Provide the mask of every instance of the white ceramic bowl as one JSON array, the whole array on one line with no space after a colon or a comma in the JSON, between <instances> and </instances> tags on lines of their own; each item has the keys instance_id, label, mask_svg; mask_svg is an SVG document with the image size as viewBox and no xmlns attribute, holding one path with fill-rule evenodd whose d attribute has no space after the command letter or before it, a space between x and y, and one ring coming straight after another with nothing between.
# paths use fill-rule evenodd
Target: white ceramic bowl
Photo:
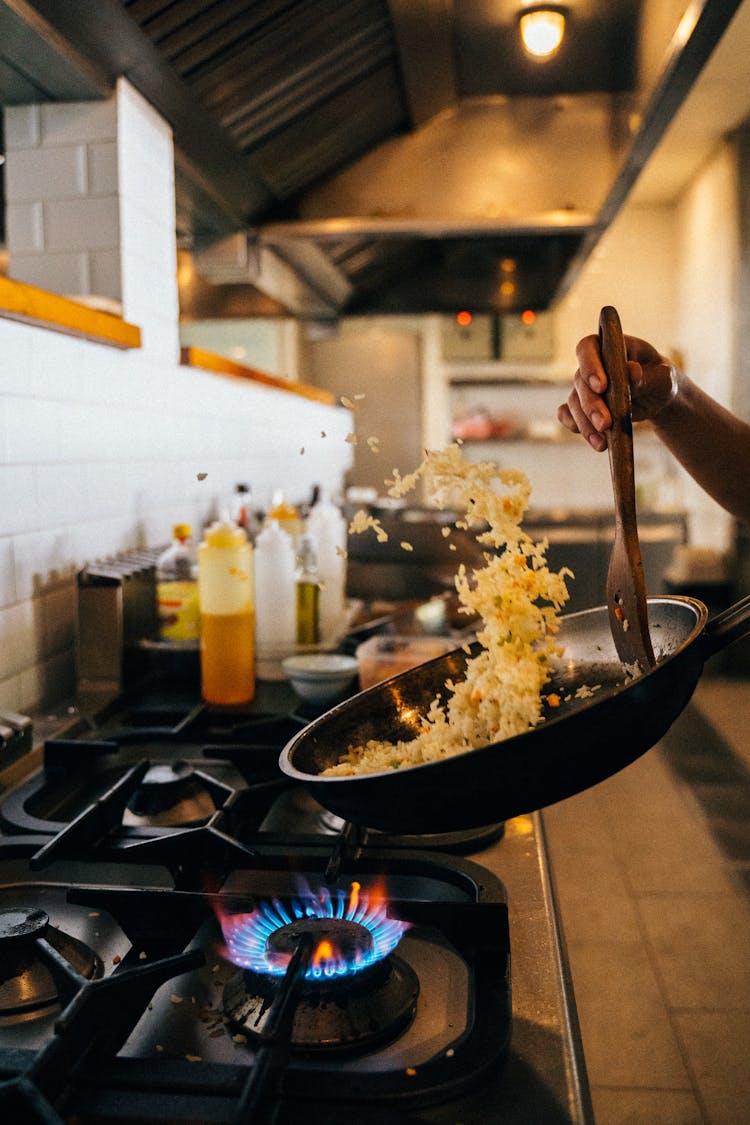
<instances>
[{"instance_id":1,"label":"white ceramic bowl","mask_svg":"<svg viewBox=\"0 0 750 1125\"><path fill-rule=\"evenodd\" d=\"M358 672L359 665L356 657L334 653L311 653L291 656L283 660L282 667L296 693L304 700L318 704L325 704L339 699L351 684Z\"/></svg>"}]
</instances>

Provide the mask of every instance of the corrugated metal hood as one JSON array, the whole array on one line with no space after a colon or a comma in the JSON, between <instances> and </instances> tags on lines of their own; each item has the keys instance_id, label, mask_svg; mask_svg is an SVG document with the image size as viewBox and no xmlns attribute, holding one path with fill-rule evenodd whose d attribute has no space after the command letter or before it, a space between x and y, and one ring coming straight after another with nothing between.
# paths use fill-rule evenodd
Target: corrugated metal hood
<instances>
[{"instance_id":1,"label":"corrugated metal hood","mask_svg":"<svg viewBox=\"0 0 750 1125\"><path fill-rule=\"evenodd\" d=\"M179 245L193 270L181 296L185 315L259 315L277 311L318 318L348 314L518 310L548 307L566 288L626 197L644 163L735 13L739 0L568 0L569 31L560 53L546 66L529 60L519 48L517 19L522 0L184 0L101 0L94 7L85 0L0 0L0 97L7 102L105 96L122 73L171 121L176 141Z\"/></svg>"}]
</instances>

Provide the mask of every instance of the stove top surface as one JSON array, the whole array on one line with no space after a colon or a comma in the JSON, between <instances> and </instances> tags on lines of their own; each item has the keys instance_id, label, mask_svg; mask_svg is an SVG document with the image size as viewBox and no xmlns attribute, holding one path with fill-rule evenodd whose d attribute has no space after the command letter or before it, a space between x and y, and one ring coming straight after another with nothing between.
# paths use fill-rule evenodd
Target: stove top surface
<instances>
[{"instance_id":1,"label":"stove top surface","mask_svg":"<svg viewBox=\"0 0 750 1125\"><path fill-rule=\"evenodd\" d=\"M507 857L515 871L522 856L516 837L506 842L502 823L468 833L394 837L339 820L277 770L279 750L312 716L283 684L266 685L246 710L205 708L185 686L156 684L98 710L74 713L44 745L42 765L0 797L0 1107L8 1121L157 1122L371 1122L452 1123L578 1121L564 1100L551 1111L543 1085L532 1082L512 1047L509 905L503 876L468 857ZM568 1080L575 1049L561 1039L552 1086ZM527 850L527 878L538 878L538 861Z\"/></svg>"}]
</instances>

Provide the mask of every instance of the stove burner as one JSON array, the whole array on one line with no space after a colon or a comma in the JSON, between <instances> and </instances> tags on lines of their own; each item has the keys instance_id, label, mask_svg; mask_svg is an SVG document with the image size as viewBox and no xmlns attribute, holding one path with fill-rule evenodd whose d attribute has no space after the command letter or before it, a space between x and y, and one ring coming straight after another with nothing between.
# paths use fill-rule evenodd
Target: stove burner
<instances>
[{"instance_id":1,"label":"stove burner","mask_svg":"<svg viewBox=\"0 0 750 1125\"><path fill-rule=\"evenodd\" d=\"M4 1026L38 1019L53 1012L59 1005L58 991L52 974L45 961L51 962L57 952L80 976L90 979L101 976L102 962L95 952L83 943L50 925L48 916L42 909L10 909L0 913L0 1025Z\"/></svg>"},{"instance_id":2,"label":"stove burner","mask_svg":"<svg viewBox=\"0 0 750 1125\"><path fill-rule=\"evenodd\" d=\"M217 811L214 799L205 784L193 768L182 760L171 764L160 764L152 766L147 772L129 802L123 814L122 823L126 826L188 826L204 823Z\"/></svg>"},{"instance_id":3,"label":"stove burner","mask_svg":"<svg viewBox=\"0 0 750 1125\"><path fill-rule=\"evenodd\" d=\"M343 977L306 977L295 1011L291 1035L291 1048L299 1053L315 1053L321 1051L362 1052L387 1043L398 1037L414 1018L420 984L414 970L399 957L390 955L356 974ZM226 1016L237 1031L254 1039L262 1038L272 1003L281 984L277 976L247 970L233 975L224 988L223 1005ZM359 942L361 926L333 919L327 926L338 943L343 939L336 931L341 927L351 927L348 937L355 942ZM319 934L313 924L323 920L311 919L300 925L298 930L313 929L317 938ZM283 945L291 939L291 927L287 927L287 935L281 939Z\"/></svg>"},{"instance_id":4,"label":"stove burner","mask_svg":"<svg viewBox=\"0 0 750 1125\"><path fill-rule=\"evenodd\" d=\"M315 895L312 891L286 905L276 898L271 902L261 902L256 910L249 914L219 914L229 961L260 974L281 975L285 973L297 941L304 931L319 939L306 977L314 979L352 976L381 960L394 950L409 924L388 917L385 896L376 888L362 893L360 883L352 882L349 898L341 888L333 896L326 886Z\"/></svg>"}]
</instances>

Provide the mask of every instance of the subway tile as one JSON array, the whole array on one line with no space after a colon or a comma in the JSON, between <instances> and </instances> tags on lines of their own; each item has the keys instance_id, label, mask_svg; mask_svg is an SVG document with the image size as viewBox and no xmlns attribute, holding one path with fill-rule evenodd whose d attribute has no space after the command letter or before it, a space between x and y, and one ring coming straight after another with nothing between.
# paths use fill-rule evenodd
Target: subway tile
<instances>
[{"instance_id":1,"label":"subway tile","mask_svg":"<svg viewBox=\"0 0 750 1125\"><path fill-rule=\"evenodd\" d=\"M119 244L119 210L116 195L81 199L55 199L44 204L45 243L50 252L117 248Z\"/></svg>"},{"instance_id":2,"label":"subway tile","mask_svg":"<svg viewBox=\"0 0 750 1125\"><path fill-rule=\"evenodd\" d=\"M6 456L9 464L46 463L60 459L60 404L41 399L16 396L5 398L6 414Z\"/></svg>"},{"instance_id":3,"label":"subway tile","mask_svg":"<svg viewBox=\"0 0 750 1125\"><path fill-rule=\"evenodd\" d=\"M57 528L37 530L15 536L13 540L17 595L20 600L32 599L47 590L68 582L74 570L74 563L70 553L70 532L65 523L65 510L58 514L59 524Z\"/></svg>"},{"instance_id":4,"label":"subway tile","mask_svg":"<svg viewBox=\"0 0 750 1125\"><path fill-rule=\"evenodd\" d=\"M76 402L88 396L87 376L92 364L92 349L86 342L71 336L50 332L37 332L30 336L32 390L37 396L50 400Z\"/></svg>"},{"instance_id":5,"label":"subway tile","mask_svg":"<svg viewBox=\"0 0 750 1125\"><path fill-rule=\"evenodd\" d=\"M6 237L8 250L11 257L11 269L16 270L16 255L27 255L42 253L44 248L43 208L41 202L8 202L6 206Z\"/></svg>"},{"instance_id":6,"label":"subway tile","mask_svg":"<svg viewBox=\"0 0 750 1125\"><path fill-rule=\"evenodd\" d=\"M16 106L6 105L3 109L5 146L8 151L32 147L39 144L41 133L41 107L37 105Z\"/></svg>"},{"instance_id":7,"label":"subway tile","mask_svg":"<svg viewBox=\"0 0 750 1125\"><path fill-rule=\"evenodd\" d=\"M85 194L87 190L87 166L85 144L72 144L53 148L44 147L22 150L9 154L5 167L7 198L12 204L33 201L77 197Z\"/></svg>"},{"instance_id":8,"label":"subway tile","mask_svg":"<svg viewBox=\"0 0 750 1125\"><path fill-rule=\"evenodd\" d=\"M90 292L88 262L85 251L63 253L46 252L37 255L25 254L14 254L11 270L13 279L59 294L73 296Z\"/></svg>"},{"instance_id":9,"label":"subway tile","mask_svg":"<svg viewBox=\"0 0 750 1125\"><path fill-rule=\"evenodd\" d=\"M98 295L120 301L122 297L122 287L121 270L122 260L119 248L101 250L94 250L89 253L89 263L92 292Z\"/></svg>"},{"instance_id":10,"label":"subway tile","mask_svg":"<svg viewBox=\"0 0 750 1125\"><path fill-rule=\"evenodd\" d=\"M51 560L57 554L61 564L67 565L66 547L64 533L71 518L85 518L88 513L88 501L85 491L84 468L81 463L38 464L36 468L38 524L42 530L38 534L55 536L49 552Z\"/></svg>"},{"instance_id":11,"label":"subway tile","mask_svg":"<svg viewBox=\"0 0 750 1125\"><path fill-rule=\"evenodd\" d=\"M0 609L10 605L18 600L18 594L16 586L15 563L13 545L13 541L10 536L2 536L0 540Z\"/></svg>"},{"instance_id":12,"label":"subway tile","mask_svg":"<svg viewBox=\"0 0 750 1125\"><path fill-rule=\"evenodd\" d=\"M35 474L32 466L0 465L0 535L12 535L31 530L37 526L37 499Z\"/></svg>"},{"instance_id":13,"label":"subway tile","mask_svg":"<svg viewBox=\"0 0 750 1125\"><path fill-rule=\"evenodd\" d=\"M94 142L87 145L88 171L88 189L92 195L115 195L118 191L118 150L116 141Z\"/></svg>"},{"instance_id":14,"label":"subway tile","mask_svg":"<svg viewBox=\"0 0 750 1125\"><path fill-rule=\"evenodd\" d=\"M76 142L89 143L94 140L103 141L115 139L117 131L117 112L114 99L96 101L69 103L47 103L41 106L40 121L40 134L41 142L46 145L69 145Z\"/></svg>"},{"instance_id":15,"label":"subway tile","mask_svg":"<svg viewBox=\"0 0 750 1125\"><path fill-rule=\"evenodd\" d=\"M9 320L0 319L0 350L2 354L2 363L0 363L0 394L13 393L31 393L33 386L33 378L30 371L30 360L32 352L31 337L27 325L15 323Z\"/></svg>"},{"instance_id":16,"label":"subway tile","mask_svg":"<svg viewBox=\"0 0 750 1125\"><path fill-rule=\"evenodd\" d=\"M677 1012L675 1018L710 1125L739 1125L750 1117L750 1012L721 1011Z\"/></svg>"},{"instance_id":17,"label":"subway tile","mask_svg":"<svg viewBox=\"0 0 750 1125\"><path fill-rule=\"evenodd\" d=\"M690 1089L690 1083L658 984L645 950L637 943L590 941L567 942L585 1056L589 1073L598 1084L613 1086L645 1086L662 1089Z\"/></svg>"},{"instance_id":18,"label":"subway tile","mask_svg":"<svg viewBox=\"0 0 750 1125\"><path fill-rule=\"evenodd\" d=\"M13 643L0 645L0 680L16 675L33 664L38 652L32 602L20 602L0 610L0 636L13 638Z\"/></svg>"},{"instance_id":19,"label":"subway tile","mask_svg":"<svg viewBox=\"0 0 750 1125\"><path fill-rule=\"evenodd\" d=\"M685 1090L660 1090L637 1088L613 1088L594 1086L591 1092L596 1125L650 1125L657 1122L661 1125L706 1125L706 1121L694 1094Z\"/></svg>"}]
</instances>

